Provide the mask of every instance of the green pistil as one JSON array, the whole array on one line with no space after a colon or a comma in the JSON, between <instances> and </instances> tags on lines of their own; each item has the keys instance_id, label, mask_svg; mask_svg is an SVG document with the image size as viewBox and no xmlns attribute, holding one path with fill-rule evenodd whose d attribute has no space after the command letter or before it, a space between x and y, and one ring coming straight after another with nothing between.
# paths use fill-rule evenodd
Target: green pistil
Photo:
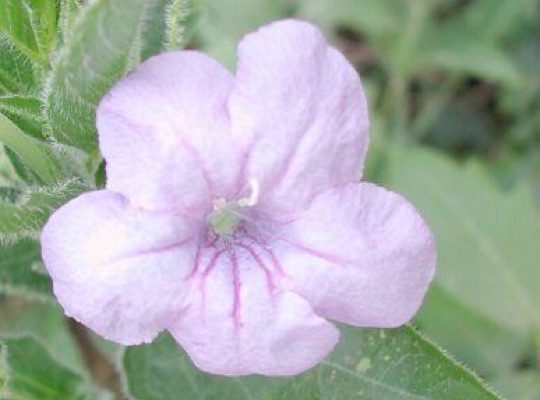
<instances>
[{"instance_id":1,"label":"green pistil","mask_svg":"<svg viewBox=\"0 0 540 400\"><path fill-rule=\"evenodd\" d=\"M240 221L239 215L229 208L225 207L212 211L208 217L208 222L215 234L221 237L229 237L233 236Z\"/></svg>"}]
</instances>

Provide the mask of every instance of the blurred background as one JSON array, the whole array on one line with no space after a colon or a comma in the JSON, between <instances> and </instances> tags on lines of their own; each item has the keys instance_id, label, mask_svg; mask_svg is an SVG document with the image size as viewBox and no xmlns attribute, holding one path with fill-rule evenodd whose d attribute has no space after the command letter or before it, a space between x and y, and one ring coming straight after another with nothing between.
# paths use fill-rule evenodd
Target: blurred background
<instances>
[{"instance_id":1,"label":"blurred background","mask_svg":"<svg viewBox=\"0 0 540 400\"><path fill-rule=\"evenodd\" d=\"M236 44L243 35L270 21L286 17L297 17L312 21L322 28L331 42L343 51L360 73L369 98L372 137L365 179L395 189L411 200L427 220L435 233L439 252L439 267L436 279L414 324L456 358L479 373L490 385L512 400L540 400L540 212L540 2L536 0L235 0L220 1L194 1L185 35L188 47L203 50L234 70ZM57 306L32 292L31 300L20 288L0 299L0 332L30 332L44 338L67 364L82 370L82 361L62 314ZM48 283L36 272L36 280L46 293ZM29 260L36 259L35 247L29 247ZM4 168L0 180L11 172Z\"/></svg>"}]
</instances>

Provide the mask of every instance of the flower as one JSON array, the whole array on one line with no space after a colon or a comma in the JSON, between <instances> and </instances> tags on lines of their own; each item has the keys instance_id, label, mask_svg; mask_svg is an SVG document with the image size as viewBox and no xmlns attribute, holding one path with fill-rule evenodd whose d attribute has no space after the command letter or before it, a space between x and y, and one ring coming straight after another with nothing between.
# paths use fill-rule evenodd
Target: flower
<instances>
[{"instance_id":1,"label":"flower","mask_svg":"<svg viewBox=\"0 0 540 400\"><path fill-rule=\"evenodd\" d=\"M97 110L98 143L106 161L107 189L83 194L54 212L42 233L42 257L52 278L55 295L66 313L108 339L128 346L151 341L162 331L168 330L201 370L226 375L252 374L293 375L312 367L330 352L338 341L339 331L327 319L360 326L393 327L407 322L418 308L434 273L435 253L431 232L412 206L400 196L375 185L359 181L368 143L368 115L364 93L356 71L337 50L329 46L318 29L306 22L288 20L272 23L245 37L239 45L236 77L205 55L195 51L172 52L153 57L123 79L103 98Z\"/></svg>"}]
</instances>

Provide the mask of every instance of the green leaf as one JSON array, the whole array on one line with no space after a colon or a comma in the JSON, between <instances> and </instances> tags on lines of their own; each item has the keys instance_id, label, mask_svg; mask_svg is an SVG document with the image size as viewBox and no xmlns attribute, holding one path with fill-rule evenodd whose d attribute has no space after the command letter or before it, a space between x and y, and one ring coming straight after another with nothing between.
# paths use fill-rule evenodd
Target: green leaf
<instances>
[{"instance_id":1,"label":"green leaf","mask_svg":"<svg viewBox=\"0 0 540 400\"><path fill-rule=\"evenodd\" d=\"M144 40L142 44L141 55L141 59L146 59L151 56L162 52L166 50L177 50L184 47L185 41L191 31L190 28L193 23L192 0L161 0L154 3L148 13L152 22L151 24L145 24L142 36Z\"/></svg>"},{"instance_id":2,"label":"green leaf","mask_svg":"<svg viewBox=\"0 0 540 400\"><path fill-rule=\"evenodd\" d=\"M4 367L7 371L8 381L1 398L5 400L86 400L96 399L96 393L91 390L88 383L79 375L56 361L39 342L30 337L21 337L19 338L5 338L0 341L0 359L4 360Z\"/></svg>"},{"instance_id":3,"label":"green leaf","mask_svg":"<svg viewBox=\"0 0 540 400\"><path fill-rule=\"evenodd\" d=\"M32 65L31 61L25 56L14 48L8 41L4 35L0 31L0 94L15 93L29 93L35 85Z\"/></svg>"},{"instance_id":4,"label":"green leaf","mask_svg":"<svg viewBox=\"0 0 540 400\"><path fill-rule=\"evenodd\" d=\"M44 139L42 132L41 102L39 98L33 96L25 95L7 94L9 95L0 95L0 112L8 118L20 128L23 132L32 136L38 139Z\"/></svg>"},{"instance_id":5,"label":"green leaf","mask_svg":"<svg viewBox=\"0 0 540 400\"><path fill-rule=\"evenodd\" d=\"M500 376L494 382L494 386L497 388L510 399L515 400L538 400L540 397L540 377L537 370L533 372L515 372Z\"/></svg>"},{"instance_id":6,"label":"green leaf","mask_svg":"<svg viewBox=\"0 0 540 400\"><path fill-rule=\"evenodd\" d=\"M166 42L165 46L168 51L171 51L181 49L185 46L187 38L189 38L189 34L193 27L196 17L196 13L193 12L194 0L172 0L165 10L166 32Z\"/></svg>"},{"instance_id":7,"label":"green leaf","mask_svg":"<svg viewBox=\"0 0 540 400\"><path fill-rule=\"evenodd\" d=\"M58 42L61 44L66 42L71 33L71 29L79 10L81 6L81 0L60 0L60 9L58 21L58 32L59 38Z\"/></svg>"},{"instance_id":8,"label":"green leaf","mask_svg":"<svg viewBox=\"0 0 540 400\"><path fill-rule=\"evenodd\" d=\"M49 60L49 54L55 48L56 30L57 6L57 1L29 0L5 0L0 3L0 31L4 32L18 49L35 62L48 64Z\"/></svg>"},{"instance_id":9,"label":"green leaf","mask_svg":"<svg viewBox=\"0 0 540 400\"><path fill-rule=\"evenodd\" d=\"M15 203L5 202L0 202L0 243L12 243L24 238L37 238L42 227L49 216L54 210L70 199L83 192L88 189L76 180L70 180L50 187L44 188L29 188Z\"/></svg>"},{"instance_id":10,"label":"green leaf","mask_svg":"<svg viewBox=\"0 0 540 400\"><path fill-rule=\"evenodd\" d=\"M5 362L2 358L2 354L0 354L0 394L1 396L4 392L5 393L7 381L7 372L5 366Z\"/></svg>"},{"instance_id":11,"label":"green leaf","mask_svg":"<svg viewBox=\"0 0 540 400\"><path fill-rule=\"evenodd\" d=\"M4 358L1 352L0 353L0 395L3 395L7 389L7 379L8 381L7 370Z\"/></svg>"},{"instance_id":12,"label":"green leaf","mask_svg":"<svg viewBox=\"0 0 540 400\"><path fill-rule=\"evenodd\" d=\"M148 13L152 22L151 24L145 24L143 32L144 40L142 44L141 55L141 59L145 60L152 55L161 53L164 49L167 34L166 17L167 8L172 0L161 0L153 3Z\"/></svg>"},{"instance_id":13,"label":"green leaf","mask_svg":"<svg viewBox=\"0 0 540 400\"><path fill-rule=\"evenodd\" d=\"M47 300L51 299L50 285L50 281L40 262L39 246L34 241L25 240L12 245L8 245L0 246L0 294L18 294L30 298L34 298Z\"/></svg>"},{"instance_id":14,"label":"green leaf","mask_svg":"<svg viewBox=\"0 0 540 400\"><path fill-rule=\"evenodd\" d=\"M4 297L0 302L0 337L10 337L31 336L46 344L47 348L55 357L58 361L77 372L86 373L86 368L75 338L70 330L68 320L60 306L54 301L30 301L17 295Z\"/></svg>"},{"instance_id":15,"label":"green leaf","mask_svg":"<svg viewBox=\"0 0 540 400\"><path fill-rule=\"evenodd\" d=\"M450 13L450 17L439 22L433 17L426 33L422 36L418 56L422 65L438 68L444 71L471 75L477 78L506 85L510 87L520 87L524 80L521 69L515 58L504 45L504 36L513 31L522 29L527 20L534 20L535 0L517 0L510 2L503 0L476 0L455 8L454 12ZM515 37L506 39L515 41Z\"/></svg>"},{"instance_id":16,"label":"green leaf","mask_svg":"<svg viewBox=\"0 0 540 400\"><path fill-rule=\"evenodd\" d=\"M145 24L142 36L144 40L142 44L141 57L144 60L153 55L165 51L171 51L181 49L185 47L187 41L192 37L196 19L198 14L193 0L161 0L154 3L148 13L152 22Z\"/></svg>"},{"instance_id":17,"label":"green leaf","mask_svg":"<svg viewBox=\"0 0 540 400\"><path fill-rule=\"evenodd\" d=\"M95 108L99 101L115 83L141 61L141 51L144 46L142 35L146 25L154 23L152 17L156 18L156 13L152 13L162 0L92 0L80 10L67 41L59 53L48 82L45 95L45 113L49 128L49 136L59 143L79 148L92 154L97 153L97 146L95 130Z\"/></svg>"},{"instance_id":18,"label":"green leaf","mask_svg":"<svg viewBox=\"0 0 540 400\"><path fill-rule=\"evenodd\" d=\"M14 172L10 162L8 158L5 153L6 146L0 146L0 186L11 186L17 178ZM0 196L0 200L4 198L3 196Z\"/></svg>"},{"instance_id":19,"label":"green leaf","mask_svg":"<svg viewBox=\"0 0 540 400\"><path fill-rule=\"evenodd\" d=\"M35 173L22 162L20 158L10 147L4 146L5 155L11 164L11 166L14 171L19 178L28 185L39 185L43 183L43 182L36 173ZM10 182L14 182L16 180L11 178Z\"/></svg>"},{"instance_id":20,"label":"green leaf","mask_svg":"<svg viewBox=\"0 0 540 400\"><path fill-rule=\"evenodd\" d=\"M49 146L45 143L25 134L22 130L9 119L0 112L0 142L11 148L25 165L31 169L44 183L53 184L61 178L62 174L59 164Z\"/></svg>"},{"instance_id":21,"label":"green leaf","mask_svg":"<svg viewBox=\"0 0 540 400\"><path fill-rule=\"evenodd\" d=\"M154 344L128 348L124 353L123 362L127 387L134 400L160 400L177 399L180 392L188 399L268 399L324 400L361 398L368 400L394 399L443 400L465 399L470 400L494 400L499 399L483 386L478 379L451 360L437 348L409 327L391 330L365 329L342 327L342 341L331 355L317 367L294 378L248 377L232 378L208 375L197 370L170 336L162 335Z\"/></svg>"},{"instance_id":22,"label":"green leaf","mask_svg":"<svg viewBox=\"0 0 540 400\"><path fill-rule=\"evenodd\" d=\"M308 0L300 0L299 16L306 18L315 22L330 32L334 30L336 26L344 26L348 28L357 30L362 33L368 35L368 38L382 36L395 33L398 27L400 30L403 26L403 15L406 10L404 2L392 0L364 0L360 2L357 0L341 0L338 5L332 0L320 0L316 1Z\"/></svg>"},{"instance_id":23,"label":"green leaf","mask_svg":"<svg viewBox=\"0 0 540 400\"><path fill-rule=\"evenodd\" d=\"M461 165L431 151L413 147L396 147L391 153L389 169L390 185L409 199L427 220L435 235L438 249L438 268L435 281L444 291L472 313L479 315L483 320L519 336L530 337L531 333L538 335L540 324L540 271L537 264L540 257L540 247L537 242L540 235L540 216L530 192L524 185L518 185L509 193L502 192L479 163L474 161ZM470 326L460 326L464 330L452 329L453 334L463 336ZM502 355L506 353L505 349L490 348ZM490 332L485 331L485 340L488 344Z\"/></svg>"},{"instance_id":24,"label":"green leaf","mask_svg":"<svg viewBox=\"0 0 540 400\"><path fill-rule=\"evenodd\" d=\"M520 359L528 348L529 342L519 335L505 327L487 318L480 313L468 307L453 296L447 293L437 284L432 284L431 288L415 321L428 336L434 337L441 346L457 356L462 361L487 375L491 376L509 370L519 363Z\"/></svg>"},{"instance_id":25,"label":"green leaf","mask_svg":"<svg viewBox=\"0 0 540 400\"><path fill-rule=\"evenodd\" d=\"M536 30L532 30L524 40L514 46L512 53L514 59L519 65L521 70L524 75L523 83L520 87L506 88L506 92L502 92L501 101L506 113L510 113L518 118L517 125L530 125L530 136L534 136L540 123L540 113L536 111L540 108L540 74L538 74L538 66L540 63L540 26ZM540 6L537 14L540 15Z\"/></svg>"},{"instance_id":26,"label":"green leaf","mask_svg":"<svg viewBox=\"0 0 540 400\"><path fill-rule=\"evenodd\" d=\"M241 37L263 25L286 15L288 10L286 0L264 0L256 2L249 0L237 0L233 8L229 3L221 1L205 0L200 2L200 18L198 22L197 31L202 40L204 51L221 62L229 68L234 69L236 57L236 46Z\"/></svg>"},{"instance_id":27,"label":"green leaf","mask_svg":"<svg viewBox=\"0 0 540 400\"><path fill-rule=\"evenodd\" d=\"M523 29L524 25L528 22L535 22L537 17L538 4L537 0L516 0L512 1L500 0L477 0L468 3L461 7L461 12L450 21L448 28L456 32L462 32L467 34L469 38L473 36L476 41L482 41L489 40L499 42L504 41L500 39L514 39L510 36Z\"/></svg>"},{"instance_id":28,"label":"green leaf","mask_svg":"<svg viewBox=\"0 0 540 400\"><path fill-rule=\"evenodd\" d=\"M21 194L21 190L15 187L4 186L0 186L0 201L5 202L13 202L17 200L17 199Z\"/></svg>"},{"instance_id":29,"label":"green leaf","mask_svg":"<svg viewBox=\"0 0 540 400\"><path fill-rule=\"evenodd\" d=\"M425 43L419 47L422 49L420 68L435 68L443 71L470 75L480 79L507 85L511 87L519 86L523 78L518 66L510 56L495 44L470 40L469 35L456 33L451 31L448 39L435 34L426 36Z\"/></svg>"},{"instance_id":30,"label":"green leaf","mask_svg":"<svg viewBox=\"0 0 540 400\"><path fill-rule=\"evenodd\" d=\"M415 400L427 399L448 400L462 399L473 400L494 400L499 398L484 386L474 374L457 364L436 346L412 328L407 326L402 328L389 330L373 329L360 329L352 327L342 327L342 343L324 364L319 379L322 392L326 399L350 398L361 393L365 399L374 400L399 398Z\"/></svg>"}]
</instances>

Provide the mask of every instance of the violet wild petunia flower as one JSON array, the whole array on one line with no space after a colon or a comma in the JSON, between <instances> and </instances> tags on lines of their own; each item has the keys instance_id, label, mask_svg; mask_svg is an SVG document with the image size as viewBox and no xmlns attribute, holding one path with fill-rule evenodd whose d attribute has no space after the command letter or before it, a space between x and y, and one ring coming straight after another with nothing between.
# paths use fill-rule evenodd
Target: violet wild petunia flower
<instances>
[{"instance_id":1,"label":"violet wild petunia flower","mask_svg":"<svg viewBox=\"0 0 540 400\"><path fill-rule=\"evenodd\" d=\"M407 322L417 310L435 271L435 250L431 232L413 207L400 196L373 184L359 182L368 144L368 112L358 73L335 48L329 46L318 29L306 22L288 20L272 23L245 37L239 45L236 77L204 54L194 51L170 52L150 58L122 80L102 100L97 110L99 145L106 162L107 188L81 195L54 212L42 233L42 253L56 296L66 313L108 339L128 346L152 341L161 331L168 330L200 369L212 373L228 375L252 374L289 375L302 372L322 360L338 342L339 332L329 320L360 326L393 327Z\"/></svg>"}]
</instances>

